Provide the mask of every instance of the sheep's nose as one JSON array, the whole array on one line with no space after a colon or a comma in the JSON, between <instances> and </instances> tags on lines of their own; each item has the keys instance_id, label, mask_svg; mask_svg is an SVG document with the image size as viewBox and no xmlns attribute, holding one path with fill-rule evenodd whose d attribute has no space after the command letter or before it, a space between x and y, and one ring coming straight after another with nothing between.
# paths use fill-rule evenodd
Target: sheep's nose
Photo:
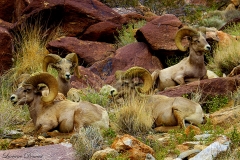
<instances>
[{"instance_id":1,"label":"sheep's nose","mask_svg":"<svg viewBox=\"0 0 240 160\"><path fill-rule=\"evenodd\" d=\"M117 94L117 90L111 90L110 93L112 97L116 95Z\"/></svg>"},{"instance_id":2,"label":"sheep's nose","mask_svg":"<svg viewBox=\"0 0 240 160\"><path fill-rule=\"evenodd\" d=\"M66 75L65 75L67 80L69 80L71 78L71 74L70 73L66 73Z\"/></svg>"},{"instance_id":3,"label":"sheep's nose","mask_svg":"<svg viewBox=\"0 0 240 160\"><path fill-rule=\"evenodd\" d=\"M15 95L11 95L10 99L12 103L13 102L16 102L17 98L17 96Z\"/></svg>"},{"instance_id":4,"label":"sheep's nose","mask_svg":"<svg viewBox=\"0 0 240 160\"><path fill-rule=\"evenodd\" d=\"M210 45L206 45L206 48L205 46L206 50L210 51L211 50L211 46Z\"/></svg>"}]
</instances>

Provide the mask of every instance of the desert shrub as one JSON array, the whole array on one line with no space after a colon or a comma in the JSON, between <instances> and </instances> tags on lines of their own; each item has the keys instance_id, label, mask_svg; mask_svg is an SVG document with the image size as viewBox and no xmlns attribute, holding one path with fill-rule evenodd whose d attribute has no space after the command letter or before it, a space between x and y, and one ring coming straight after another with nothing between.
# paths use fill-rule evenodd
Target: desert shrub
<instances>
[{"instance_id":1,"label":"desert shrub","mask_svg":"<svg viewBox=\"0 0 240 160\"><path fill-rule=\"evenodd\" d=\"M92 155L97 151L101 149L103 144L103 137L102 137L100 132L99 129L95 128L90 126L90 127L85 128L81 128L81 129L77 135L75 135L71 138L71 142L73 145L76 151L76 157L79 159L83 160L87 160L91 159Z\"/></svg>"},{"instance_id":2,"label":"desert shrub","mask_svg":"<svg viewBox=\"0 0 240 160\"><path fill-rule=\"evenodd\" d=\"M121 30L118 30L118 36L115 36L116 42L115 44L117 48L119 48L131 43L136 42L137 42L135 37L134 37L137 30L138 29L145 25L146 23L146 21L142 20L143 21L139 21L134 23L128 23L127 25L123 26Z\"/></svg>"},{"instance_id":3,"label":"desert shrub","mask_svg":"<svg viewBox=\"0 0 240 160\"><path fill-rule=\"evenodd\" d=\"M201 25L207 27L214 27L218 29L222 27L226 22L218 16L211 16L213 17L206 18L202 20Z\"/></svg>"},{"instance_id":4,"label":"desert shrub","mask_svg":"<svg viewBox=\"0 0 240 160\"><path fill-rule=\"evenodd\" d=\"M226 105L229 101L229 98L226 96L217 95L215 96L207 96L204 101L203 103L202 101L202 107L205 113L212 113L220 109Z\"/></svg>"},{"instance_id":5,"label":"desert shrub","mask_svg":"<svg viewBox=\"0 0 240 160\"><path fill-rule=\"evenodd\" d=\"M133 97L128 99L131 99L129 100L125 100L124 103L119 106L116 106L120 108L116 111L116 124L120 132L122 132L134 135L147 133L152 130L151 129L153 122L152 114L151 109L146 107L147 105L144 99Z\"/></svg>"},{"instance_id":6,"label":"desert shrub","mask_svg":"<svg viewBox=\"0 0 240 160\"><path fill-rule=\"evenodd\" d=\"M27 107L25 106L22 107L18 106L13 106L9 100L10 99L2 98L4 99L0 99L0 104L1 102L0 109L0 136L1 138L1 133L6 129L13 129L16 125L21 124L25 124L29 119L30 121L30 116L29 116Z\"/></svg>"},{"instance_id":7,"label":"desert shrub","mask_svg":"<svg viewBox=\"0 0 240 160\"><path fill-rule=\"evenodd\" d=\"M239 65L240 57L239 51L240 47L239 42L237 41L232 41L231 45L221 46L217 46L214 51L213 55L213 59L207 64L207 68L208 68L213 71L219 75L222 75L222 73L229 74L232 70L235 67Z\"/></svg>"},{"instance_id":8,"label":"desert shrub","mask_svg":"<svg viewBox=\"0 0 240 160\"><path fill-rule=\"evenodd\" d=\"M78 93L81 99L81 100L86 101L88 101L94 104L99 104L100 106L104 106L103 107L108 105L109 101L108 95L99 94L96 90L90 87L88 87L84 89L79 89L79 92Z\"/></svg>"},{"instance_id":9,"label":"desert shrub","mask_svg":"<svg viewBox=\"0 0 240 160\"><path fill-rule=\"evenodd\" d=\"M240 24L238 23L234 23L230 25L224 29L224 33L225 32L231 35L238 36L239 36L240 32Z\"/></svg>"}]
</instances>

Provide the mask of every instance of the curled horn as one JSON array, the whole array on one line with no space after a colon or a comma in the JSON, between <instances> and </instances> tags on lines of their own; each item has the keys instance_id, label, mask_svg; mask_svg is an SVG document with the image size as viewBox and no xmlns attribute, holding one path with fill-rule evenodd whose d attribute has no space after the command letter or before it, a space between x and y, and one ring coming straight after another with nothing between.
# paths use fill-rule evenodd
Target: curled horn
<instances>
[{"instance_id":1,"label":"curled horn","mask_svg":"<svg viewBox=\"0 0 240 160\"><path fill-rule=\"evenodd\" d=\"M57 96L58 92L58 85L57 81L54 76L53 76L50 74L46 72L42 73L37 73L33 75L24 82L23 85L27 85L30 84L34 86L34 87L38 87L36 86L41 83L45 84L49 88L49 92L48 96L44 96L42 97L42 101L46 102L50 102L53 101L56 96Z\"/></svg>"},{"instance_id":2,"label":"curled horn","mask_svg":"<svg viewBox=\"0 0 240 160\"><path fill-rule=\"evenodd\" d=\"M192 28L188 27L184 27L180 29L179 29L177 33L176 34L175 39L175 43L179 50L184 51L185 51L188 49L184 47L181 43L182 38L186 36L192 37L194 36L198 36L199 34L200 33L196 30Z\"/></svg>"},{"instance_id":3,"label":"curled horn","mask_svg":"<svg viewBox=\"0 0 240 160\"><path fill-rule=\"evenodd\" d=\"M49 54L45 56L43 60L43 72L47 72L48 65L51 63L55 63L61 61L62 58L59 56L55 54Z\"/></svg>"},{"instance_id":4,"label":"curled horn","mask_svg":"<svg viewBox=\"0 0 240 160\"><path fill-rule=\"evenodd\" d=\"M68 54L65 58L73 63L75 65L74 69L75 67L75 73L78 78L80 78L80 74L78 68L78 58L76 53L72 53Z\"/></svg>"},{"instance_id":5,"label":"curled horn","mask_svg":"<svg viewBox=\"0 0 240 160\"><path fill-rule=\"evenodd\" d=\"M144 93L145 93L151 89L152 85L152 79L151 75L149 71L141 67L136 66L131 68L126 71L125 72L125 73L122 78L129 78L138 77L142 79L143 81L143 86L137 88L139 92Z\"/></svg>"}]
</instances>

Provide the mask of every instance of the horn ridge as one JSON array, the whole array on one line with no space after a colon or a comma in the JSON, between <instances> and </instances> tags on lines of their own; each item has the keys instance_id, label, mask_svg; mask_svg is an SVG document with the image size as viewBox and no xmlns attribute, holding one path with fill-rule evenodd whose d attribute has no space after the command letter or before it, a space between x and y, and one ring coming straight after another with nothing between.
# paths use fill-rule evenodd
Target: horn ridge
<instances>
[{"instance_id":1,"label":"horn ridge","mask_svg":"<svg viewBox=\"0 0 240 160\"><path fill-rule=\"evenodd\" d=\"M176 34L175 39L175 43L178 49L182 51L186 51L188 49L184 47L181 43L182 38L186 36L192 37L194 36L198 36L199 34L200 33L196 30L190 27L184 27L180 29L179 29Z\"/></svg>"},{"instance_id":2,"label":"horn ridge","mask_svg":"<svg viewBox=\"0 0 240 160\"><path fill-rule=\"evenodd\" d=\"M51 63L55 63L61 61L62 58L58 55L54 54L49 54L45 56L43 60L43 72L47 72L48 65Z\"/></svg>"},{"instance_id":3,"label":"horn ridge","mask_svg":"<svg viewBox=\"0 0 240 160\"><path fill-rule=\"evenodd\" d=\"M36 86L41 83L45 84L49 88L49 92L48 96L43 96L42 99L44 102L49 102L53 101L56 96L57 96L58 92L58 85L57 81L54 76L53 76L50 74L46 72L41 72L43 73L36 73L32 75L31 76L31 77L24 81L23 85L27 85L30 84L34 86L34 87L38 87Z\"/></svg>"},{"instance_id":4,"label":"horn ridge","mask_svg":"<svg viewBox=\"0 0 240 160\"><path fill-rule=\"evenodd\" d=\"M149 71L142 67L134 66L136 67L133 67L127 70L123 76L123 77L130 78L137 77L142 78L143 82L143 86L141 87L136 88L142 93L146 93L147 92L151 89L152 85L152 79L151 75Z\"/></svg>"}]
</instances>

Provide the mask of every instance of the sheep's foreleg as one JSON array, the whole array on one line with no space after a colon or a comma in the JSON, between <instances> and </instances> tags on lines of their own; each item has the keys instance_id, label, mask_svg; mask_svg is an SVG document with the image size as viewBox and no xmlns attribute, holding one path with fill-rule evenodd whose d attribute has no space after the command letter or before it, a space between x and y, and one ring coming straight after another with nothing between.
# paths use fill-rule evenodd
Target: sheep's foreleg
<instances>
[{"instance_id":1,"label":"sheep's foreleg","mask_svg":"<svg viewBox=\"0 0 240 160\"><path fill-rule=\"evenodd\" d=\"M177 77L172 78L177 84L181 85L185 84L184 77L182 76L175 76Z\"/></svg>"},{"instance_id":2,"label":"sheep's foreleg","mask_svg":"<svg viewBox=\"0 0 240 160\"><path fill-rule=\"evenodd\" d=\"M173 112L174 115L177 120L178 124L181 128L185 128L185 124L184 120L183 113L180 113L182 112L176 109L174 109Z\"/></svg>"}]
</instances>

